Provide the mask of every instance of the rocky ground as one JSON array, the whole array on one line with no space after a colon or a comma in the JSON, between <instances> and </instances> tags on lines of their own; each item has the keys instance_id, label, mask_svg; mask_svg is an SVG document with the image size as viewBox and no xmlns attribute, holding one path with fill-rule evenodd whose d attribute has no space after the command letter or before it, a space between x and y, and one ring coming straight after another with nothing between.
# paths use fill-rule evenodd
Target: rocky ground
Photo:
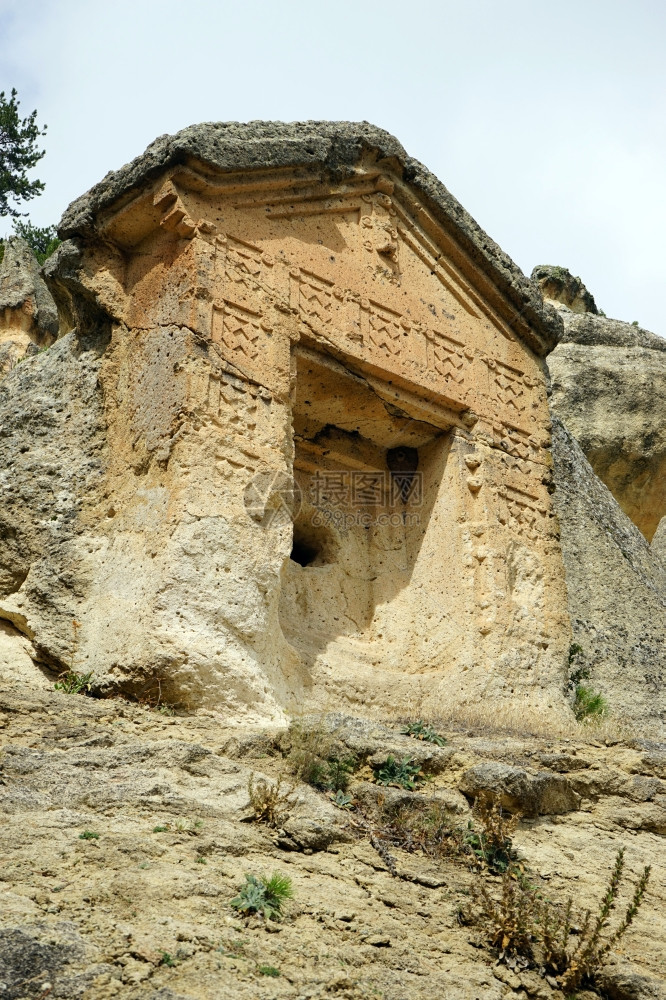
<instances>
[{"instance_id":1,"label":"rocky ground","mask_svg":"<svg viewBox=\"0 0 666 1000\"><path fill-rule=\"evenodd\" d=\"M0 791L4 818L0 838L1 893L0 996L9 1000L50 997L137 1000L336 998L491 1000L507 997L561 1000L563 995L535 972L507 968L480 940L479 931L458 918L480 878L495 892L500 879L474 870L459 856L439 862L391 847L399 876L394 878L351 812L335 808L325 795L301 784L289 819L277 830L249 819L248 788L250 773L275 778L286 766L274 732L230 730L214 715L171 716L119 700L101 700L13 683L0 696L3 745ZM432 777L420 793L388 790L388 795L435 797L465 824L471 797L486 786L501 792L504 803L525 813L514 840L531 878L549 896L593 907L606 885L618 846L626 845L627 870L636 877L645 863L654 866L646 900L598 987L608 998L658 998L666 976L666 747L639 740L605 741L584 730L568 739L448 729L443 749L402 736L398 723L386 726L341 717L327 717L342 743L364 761L351 790L366 805L376 793L369 764L390 752L415 755ZM282 923L267 924L257 917L243 918L229 905L248 873L262 875L281 871L293 880L294 895Z\"/></svg>"}]
</instances>

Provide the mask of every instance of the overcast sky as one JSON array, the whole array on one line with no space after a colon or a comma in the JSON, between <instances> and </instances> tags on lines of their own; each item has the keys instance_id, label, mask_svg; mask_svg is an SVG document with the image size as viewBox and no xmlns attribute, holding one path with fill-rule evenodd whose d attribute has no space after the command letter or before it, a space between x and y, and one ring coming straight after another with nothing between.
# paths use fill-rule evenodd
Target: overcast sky
<instances>
[{"instance_id":1,"label":"overcast sky","mask_svg":"<svg viewBox=\"0 0 666 1000\"><path fill-rule=\"evenodd\" d=\"M44 225L57 221L67 204L106 174L136 156L158 135L201 121L268 119L366 119L394 133L410 153L424 162L527 273L538 263L560 264L581 276L607 315L634 321L666 337L666 298L663 287L666 264L666 2L660 0L565 0L546 4L524 0L339 0L327 3L275 0L0 0L0 89L17 88L23 114L37 107L40 121L48 123L44 158L35 174L46 182L46 192L28 205L33 223Z\"/></svg>"}]
</instances>

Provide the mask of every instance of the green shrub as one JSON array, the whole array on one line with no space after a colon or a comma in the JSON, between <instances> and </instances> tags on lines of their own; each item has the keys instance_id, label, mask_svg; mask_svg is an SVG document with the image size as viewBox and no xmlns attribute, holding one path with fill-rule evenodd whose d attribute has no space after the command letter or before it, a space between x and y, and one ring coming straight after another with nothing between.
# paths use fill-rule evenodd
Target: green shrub
<instances>
[{"instance_id":1,"label":"green shrub","mask_svg":"<svg viewBox=\"0 0 666 1000\"><path fill-rule=\"evenodd\" d=\"M577 684L575 691L575 699L573 708L575 716L578 721L588 720L589 721L599 721L610 713L607 701L600 692L595 692L592 688L582 684Z\"/></svg>"},{"instance_id":2,"label":"green shrub","mask_svg":"<svg viewBox=\"0 0 666 1000\"><path fill-rule=\"evenodd\" d=\"M95 840L99 839L99 834L92 831L86 830L79 835L79 839L88 840Z\"/></svg>"},{"instance_id":3,"label":"green shrub","mask_svg":"<svg viewBox=\"0 0 666 1000\"><path fill-rule=\"evenodd\" d=\"M274 967L267 965L259 965L257 969L258 974L271 977L279 977L281 974L279 970Z\"/></svg>"},{"instance_id":4,"label":"green shrub","mask_svg":"<svg viewBox=\"0 0 666 1000\"><path fill-rule=\"evenodd\" d=\"M274 873L269 879L262 879L251 874L245 875L246 881L239 893L230 903L232 907L246 913L261 913L265 920L281 920L283 915L282 908L286 901L293 898L293 892L291 879L278 873Z\"/></svg>"},{"instance_id":5,"label":"green shrub","mask_svg":"<svg viewBox=\"0 0 666 1000\"><path fill-rule=\"evenodd\" d=\"M414 790L424 779L421 766L415 763L412 758L406 756L401 760L396 759L393 755L389 755L384 762L373 766L376 782L382 785L399 787L409 790Z\"/></svg>"}]
</instances>

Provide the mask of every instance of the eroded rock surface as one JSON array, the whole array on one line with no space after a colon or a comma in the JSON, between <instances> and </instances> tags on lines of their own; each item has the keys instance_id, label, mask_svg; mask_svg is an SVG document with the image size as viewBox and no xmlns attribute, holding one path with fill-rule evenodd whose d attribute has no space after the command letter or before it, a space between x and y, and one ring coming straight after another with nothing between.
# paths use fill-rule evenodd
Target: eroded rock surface
<instances>
[{"instance_id":1,"label":"eroded rock surface","mask_svg":"<svg viewBox=\"0 0 666 1000\"><path fill-rule=\"evenodd\" d=\"M581 281L562 268L536 268L532 273L546 299L559 308L564 324L564 335L547 359L552 385L551 406L577 440L596 474L609 488L624 511L650 542L666 509L666 340L634 324L606 318L597 312L594 300Z\"/></svg>"},{"instance_id":2,"label":"eroded rock surface","mask_svg":"<svg viewBox=\"0 0 666 1000\"><path fill-rule=\"evenodd\" d=\"M0 262L0 378L24 358L53 343L59 331L59 319L56 305L41 274L41 268L28 244L19 237L9 237L3 244L3 256Z\"/></svg>"},{"instance_id":3,"label":"eroded rock surface","mask_svg":"<svg viewBox=\"0 0 666 1000\"><path fill-rule=\"evenodd\" d=\"M16 686L0 691L0 729L3 745L0 798L5 819L0 830L0 851L12 861L2 866L0 966L8 997L35 1000L45 994L87 1000L306 1000L430 999L465 1000L564 1000L563 994L534 971L500 965L472 926L461 925L458 913L483 875L454 854L440 861L390 845L399 877L393 877L355 813L333 807L326 794L298 784L292 813L283 830L248 821L249 774L273 780L289 768L280 751L280 730L225 728L224 719L210 715L167 715L131 704ZM583 734L566 740L531 734L445 730L449 763L416 792L373 785L362 767L349 791L370 809L373 791L408 809L410 801L450 803L453 820L465 828L473 813L459 789L469 787L470 774L523 775L541 775L555 782L580 782L576 808L563 814L553 799L553 813L522 819L513 839L531 882L552 900L574 898L576 909L596 908L619 846L625 844L628 875L633 880L645 864L654 865L649 892L634 924L599 980L609 998L662 997L666 943L666 874L663 845L666 792L666 747L637 739L604 743ZM229 904L249 872L265 876L277 870L293 879L294 895L283 923L268 927L258 918L243 919ZM403 743L398 728L338 716L322 723L350 751L385 755Z\"/></svg>"},{"instance_id":4,"label":"eroded rock surface","mask_svg":"<svg viewBox=\"0 0 666 1000\"><path fill-rule=\"evenodd\" d=\"M576 439L556 416L553 421L554 499L560 525L562 549L566 570L573 639L570 671L583 670L582 682L605 693L612 714L663 724L666 720L664 689L666 681L666 567L635 525L623 512L611 493L595 474Z\"/></svg>"}]
</instances>

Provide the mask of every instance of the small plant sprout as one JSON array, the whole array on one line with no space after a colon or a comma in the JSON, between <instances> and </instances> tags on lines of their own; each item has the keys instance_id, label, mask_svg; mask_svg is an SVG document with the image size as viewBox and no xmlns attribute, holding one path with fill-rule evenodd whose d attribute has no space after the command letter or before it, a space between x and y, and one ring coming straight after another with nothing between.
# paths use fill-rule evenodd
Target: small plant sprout
<instances>
[{"instance_id":1,"label":"small plant sprout","mask_svg":"<svg viewBox=\"0 0 666 1000\"><path fill-rule=\"evenodd\" d=\"M100 836L98 833L88 830L86 830L79 834L79 839L86 840L98 840Z\"/></svg>"},{"instance_id":2,"label":"small plant sprout","mask_svg":"<svg viewBox=\"0 0 666 1000\"><path fill-rule=\"evenodd\" d=\"M258 974L265 976L272 977L279 977L281 974L279 970L272 966L268 965L258 965L257 970Z\"/></svg>"},{"instance_id":3,"label":"small plant sprout","mask_svg":"<svg viewBox=\"0 0 666 1000\"><path fill-rule=\"evenodd\" d=\"M203 821L200 819L195 820L179 818L175 823L175 832L180 833L185 833L194 836L198 835L200 833L203 826Z\"/></svg>"},{"instance_id":4,"label":"small plant sprout","mask_svg":"<svg viewBox=\"0 0 666 1000\"><path fill-rule=\"evenodd\" d=\"M351 795L339 789L336 793L332 792L328 794L333 804L339 808L348 810L353 808L354 801Z\"/></svg>"},{"instance_id":5,"label":"small plant sprout","mask_svg":"<svg viewBox=\"0 0 666 1000\"><path fill-rule=\"evenodd\" d=\"M255 913L263 915L264 919L278 921L282 919L283 915L282 909L286 901L293 898L293 891L291 879L276 872L269 879L263 879L251 874L245 876L246 880L239 893L231 902L231 906L247 914Z\"/></svg>"},{"instance_id":6,"label":"small plant sprout","mask_svg":"<svg viewBox=\"0 0 666 1000\"><path fill-rule=\"evenodd\" d=\"M407 755L400 761L390 754L385 761L373 767L376 782L382 785L399 787L409 790L415 790L417 784L424 780L421 767Z\"/></svg>"},{"instance_id":7,"label":"small plant sprout","mask_svg":"<svg viewBox=\"0 0 666 1000\"><path fill-rule=\"evenodd\" d=\"M177 964L173 956L168 952L162 950L161 955L160 964L169 967L173 967Z\"/></svg>"},{"instance_id":8,"label":"small plant sprout","mask_svg":"<svg viewBox=\"0 0 666 1000\"><path fill-rule=\"evenodd\" d=\"M93 673L92 671L85 674L79 674L73 671L67 670L60 674L58 679L54 685L54 689L61 691L66 694L74 694L89 693L91 689Z\"/></svg>"},{"instance_id":9,"label":"small plant sprout","mask_svg":"<svg viewBox=\"0 0 666 1000\"><path fill-rule=\"evenodd\" d=\"M446 745L446 739L435 731L432 727L428 726L421 720L408 724L400 730L402 734L442 747Z\"/></svg>"},{"instance_id":10,"label":"small plant sprout","mask_svg":"<svg viewBox=\"0 0 666 1000\"><path fill-rule=\"evenodd\" d=\"M152 833L158 833L167 832L170 828L166 825L156 825L153 829Z\"/></svg>"}]
</instances>

